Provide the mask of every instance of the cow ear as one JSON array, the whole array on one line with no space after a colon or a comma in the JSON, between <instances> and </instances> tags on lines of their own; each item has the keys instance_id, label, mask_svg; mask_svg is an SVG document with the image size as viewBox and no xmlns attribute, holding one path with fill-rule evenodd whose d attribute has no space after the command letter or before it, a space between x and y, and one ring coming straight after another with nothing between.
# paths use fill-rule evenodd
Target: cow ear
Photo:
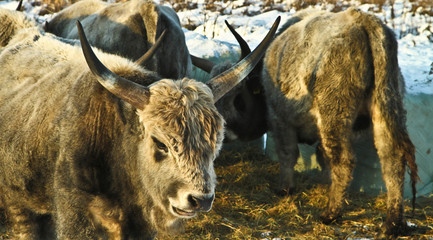
<instances>
[{"instance_id":1,"label":"cow ear","mask_svg":"<svg viewBox=\"0 0 433 240\"><path fill-rule=\"evenodd\" d=\"M148 88L128 80L119 76L111 71L102 64L96 56L90 46L84 33L81 23L77 20L77 26L79 34L81 44L84 56L89 67L93 74L96 75L99 82L104 87L113 94L123 100L129 103L138 109L142 110L149 103L150 92Z\"/></svg>"},{"instance_id":2,"label":"cow ear","mask_svg":"<svg viewBox=\"0 0 433 240\"><path fill-rule=\"evenodd\" d=\"M241 50L241 58L238 60L240 61L246 57L247 55L251 53L251 51L247 43L235 30L227 21L226 19L225 22L225 23L238 42L240 46Z\"/></svg>"},{"instance_id":3,"label":"cow ear","mask_svg":"<svg viewBox=\"0 0 433 240\"><path fill-rule=\"evenodd\" d=\"M228 92L242 80L253 70L255 66L262 58L267 48L270 44L278 27L281 18L279 16L274 23L271 29L268 33L264 39L254 51L249 54L242 60L232 67L226 71L216 76L206 83L211 89L214 95L214 102L218 101L218 100Z\"/></svg>"}]
</instances>

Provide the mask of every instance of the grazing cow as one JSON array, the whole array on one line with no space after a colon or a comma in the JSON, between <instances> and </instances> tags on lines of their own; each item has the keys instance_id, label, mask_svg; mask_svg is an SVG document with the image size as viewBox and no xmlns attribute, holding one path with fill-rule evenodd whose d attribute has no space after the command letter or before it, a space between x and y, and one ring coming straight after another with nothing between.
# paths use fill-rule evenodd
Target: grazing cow
<instances>
[{"instance_id":1,"label":"grazing cow","mask_svg":"<svg viewBox=\"0 0 433 240\"><path fill-rule=\"evenodd\" d=\"M46 24L45 30L63 38L74 39L79 39L78 31L75 26L76 21L80 20L85 30L88 34L89 40L92 45L99 48L105 52L117 54L132 60L137 60L151 47L164 31L166 32L164 39L152 59L141 64L147 69L157 72L160 76L173 79L179 79L189 75L191 70L191 61L187 47L184 34L178 17L175 11L169 7L158 5L150 1L142 0L134 0L112 4L97 0L84 0L75 3L56 14L54 18Z\"/></svg>"},{"instance_id":2,"label":"grazing cow","mask_svg":"<svg viewBox=\"0 0 433 240\"><path fill-rule=\"evenodd\" d=\"M352 8L343 12L335 13L307 10L296 14L284 25L267 51L263 62L262 83L265 93L269 130L275 141L277 155L280 163L280 181L282 190L289 193L295 190L294 167L299 156L298 142L311 144L318 141L317 155L323 166L324 161L329 168L331 179L328 206L322 217L324 223L330 223L340 216L346 190L351 181L355 158L352 146L353 139L361 130L370 129L381 162L383 177L387 190L387 217L385 225L385 234L390 235L403 234L407 229L403 214L403 191L405 167L409 167L414 201L416 192L415 185L418 179L415 158L415 149L406 131L406 112L403 107L404 81L398 65L397 54L397 42L393 32L374 16Z\"/></svg>"},{"instance_id":3,"label":"grazing cow","mask_svg":"<svg viewBox=\"0 0 433 240\"><path fill-rule=\"evenodd\" d=\"M213 162L222 144L224 121L213 104L246 76L263 55L279 24L278 20L259 47L231 69L212 79L206 84L186 78L179 80L161 79L156 73L149 71L122 57L97 51L95 55L85 37L82 27L78 24L81 47L67 44L34 28L20 30L0 53L0 185L1 199L7 210L15 239L38 239L47 229L41 226L42 220L52 219L58 239L100 239L106 237L114 239L152 239L157 233L170 234L181 231L183 219L194 217L200 211L210 211L213 202L216 179Z\"/></svg>"}]
</instances>

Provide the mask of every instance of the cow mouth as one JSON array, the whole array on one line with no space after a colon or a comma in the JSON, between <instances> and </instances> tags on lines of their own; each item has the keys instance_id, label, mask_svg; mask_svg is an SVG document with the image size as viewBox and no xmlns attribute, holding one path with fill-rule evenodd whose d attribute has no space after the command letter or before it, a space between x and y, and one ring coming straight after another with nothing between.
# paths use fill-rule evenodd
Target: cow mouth
<instances>
[{"instance_id":1,"label":"cow mouth","mask_svg":"<svg viewBox=\"0 0 433 240\"><path fill-rule=\"evenodd\" d=\"M185 210L177 208L173 206L172 205L172 209L175 214L181 217L186 218L191 218L195 216L196 215L196 211L190 210Z\"/></svg>"}]
</instances>

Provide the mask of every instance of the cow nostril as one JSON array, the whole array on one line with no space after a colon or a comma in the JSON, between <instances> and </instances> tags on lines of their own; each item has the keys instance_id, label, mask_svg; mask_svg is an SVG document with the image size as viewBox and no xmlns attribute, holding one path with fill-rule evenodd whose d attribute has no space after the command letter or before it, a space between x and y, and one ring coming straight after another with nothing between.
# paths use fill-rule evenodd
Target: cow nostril
<instances>
[{"instance_id":1,"label":"cow nostril","mask_svg":"<svg viewBox=\"0 0 433 240\"><path fill-rule=\"evenodd\" d=\"M213 194L209 196L196 197L192 195L190 195L188 196L188 200L192 207L201 211L208 211L210 210L214 199L214 195Z\"/></svg>"},{"instance_id":2,"label":"cow nostril","mask_svg":"<svg viewBox=\"0 0 433 240\"><path fill-rule=\"evenodd\" d=\"M198 208L199 206L199 202L197 198L191 195L188 196L188 201L191 205L193 208Z\"/></svg>"}]
</instances>

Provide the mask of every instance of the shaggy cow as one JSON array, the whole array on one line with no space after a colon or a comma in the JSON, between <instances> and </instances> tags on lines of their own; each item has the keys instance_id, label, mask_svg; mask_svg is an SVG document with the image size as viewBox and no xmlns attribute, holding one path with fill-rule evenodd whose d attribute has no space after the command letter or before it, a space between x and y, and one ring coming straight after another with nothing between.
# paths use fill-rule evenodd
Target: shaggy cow
<instances>
[{"instance_id":1,"label":"shaggy cow","mask_svg":"<svg viewBox=\"0 0 433 240\"><path fill-rule=\"evenodd\" d=\"M298 142L311 144L318 141L317 156L321 162L329 166L331 178L328 206L322 217L324 223L330 223L340 216L346 190L351 180L355 158L352 147L352 141L359 131L371 127L376 149L381 161L383 178L387 188L387 217L385 225L385 234L392 235L404 233L406 226L403 216L403 191L405 167L409 165L414 201L416 192L415 185L418 179L414 153L415 149L406 130L406 113L403 108L404 80L399 69L397 57L397 43L393 32L374 16L354 9L338 13L329 13L322 11L304 11L295 15L284 25L276 38L267 50L263 64L262 82L265 93L269 130L275 141L277 154L280 164L280 178L281 188L286 192L291 192L295 189L294 167L299 156ZM238 113L227 113L233 115Z\"/></svg>"},{"instance_id":2,"label":"shaggy cow","mask_svg":"<svg viewBox=\"0 0 433 240\"><path fill-rule=\"evenodd\" d=\"M278 19L273 28L256 50L228 71L214 78L207 85L187 78L180 80L161 79L154 72L148 71L126 59L98 51L94 55L79 24L79 33L85 60L80 47L66 44L40 32L34 28L21 30L0 53L0 156L0 184L1 200L6 206L15 239L37 239L47 230L41 223L45 220L50 220L55 224L57 239L98 239L102 237L136 239L152 239L157 232L171 234L182 230L182 219L194 217L199 211L210 211L214 197L215 177L213 162L222 144L224 121L213 104L247 75L262 56L278 26Z\"/></svg>"},{"instance_id":3,"label":"shaggy cow","mask_svg":"<svg viewBox=\"0 0 433 240\"><path fill-rule=\"evenodd\" d=\"M163 77L174 79L178 79L189 75L191 68L191 62L186 44L185 37L178 17L174 10L168 7L158 5L150 1L142 0L134 0L112 4L97 0L84 0L75 3L56 14L54 18L46 24L45 30L63 38L74 39L79 39L78 31L75 26L76 21L80 20L85 30L88 34L89 40L92 45L106 52L117 54L132 60L138 60L155 42L165 30L166 34L161 44L163 47L159 48L152 59L142 64L147 69L155 71Z\"/></svg>"}]
</instances>

